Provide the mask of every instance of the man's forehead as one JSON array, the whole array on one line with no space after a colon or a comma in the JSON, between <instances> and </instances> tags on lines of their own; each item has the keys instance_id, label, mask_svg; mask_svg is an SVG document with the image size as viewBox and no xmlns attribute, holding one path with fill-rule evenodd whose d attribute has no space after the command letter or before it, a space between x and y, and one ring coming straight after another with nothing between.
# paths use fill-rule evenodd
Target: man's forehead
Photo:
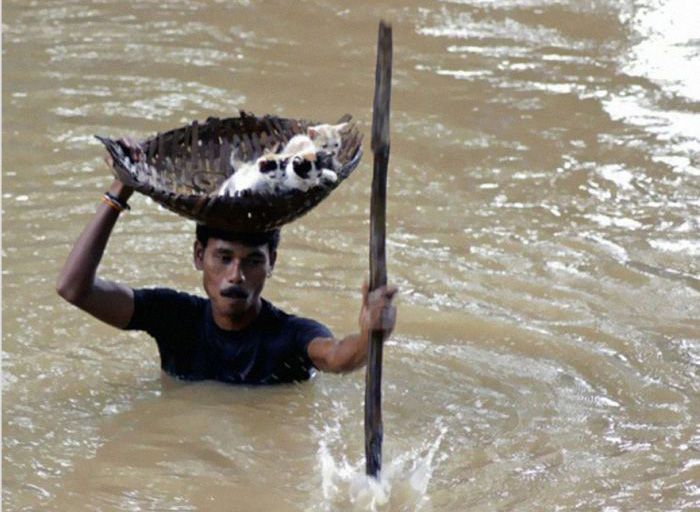
<instances>
[{"instance_id":1,"label":"man's forehead","mask_svg":"<svg viewBox=\"0 0 700 512\"><path fill-rule=\"evenodd\" d=\"M214 238L210 238L208 244L212 250L222 251L228 251L243 256L255 253L262 253L269 256L267 242L257 246L253 245L247 245L240 242L230 241Z\"/></svg>"}]
</instances>

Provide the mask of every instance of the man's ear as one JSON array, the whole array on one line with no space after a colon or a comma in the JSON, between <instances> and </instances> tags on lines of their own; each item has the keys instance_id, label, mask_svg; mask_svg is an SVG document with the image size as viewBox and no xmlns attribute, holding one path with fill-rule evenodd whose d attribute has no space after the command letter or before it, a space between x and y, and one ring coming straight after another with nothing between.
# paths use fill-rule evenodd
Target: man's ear
<instances>
[{"instance_id":1,"label":"man's ear","mask_svg":"<svg viewBox=\"0 0 700 512\"><path fill-rule=\"evenodd\" d=\"M274 267L276 261L277 255L277 251L275 248L270 254L270 271L272 271Z\"/></svg>"},{"instance_id":2,"label":"man's ear","mask_svg":"<svg viewBox=\"0 0 700 512\"><path fill-rule=\"evenodd\" d=\"M203 270L204 249L205 249L203 245L197 240L195 240L193 248L193 259L194 265L197 270Z\"/></svg>"}]
</instances>

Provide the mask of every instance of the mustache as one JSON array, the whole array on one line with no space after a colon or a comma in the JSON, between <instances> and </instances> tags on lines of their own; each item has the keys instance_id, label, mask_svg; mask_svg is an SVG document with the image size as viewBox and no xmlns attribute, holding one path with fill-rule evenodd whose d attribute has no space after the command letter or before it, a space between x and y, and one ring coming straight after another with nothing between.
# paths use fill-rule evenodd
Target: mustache
<instances>
[{"instance_id":1,"label":"mustache","mask_svg":"<svg viewBox=\"0 0 700 512\"><path fill-rule=\"evenodd\" d=\"M249 297L249 292L242 288L236 285L225 288L220 291L221 295L225 297L245 299Z\"/></svg>"}]
</instances>

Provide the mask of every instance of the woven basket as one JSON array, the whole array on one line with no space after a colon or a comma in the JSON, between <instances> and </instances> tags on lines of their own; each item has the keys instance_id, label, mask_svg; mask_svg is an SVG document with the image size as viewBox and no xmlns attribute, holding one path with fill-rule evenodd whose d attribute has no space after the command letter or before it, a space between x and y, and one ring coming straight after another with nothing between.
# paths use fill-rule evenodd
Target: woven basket
<instances>
[{"instance_id":1,"label":"woven basket","mask_svg":"<svg viewBox=\"0 0 700 512\"><path fill-rule=\"evenodd\" d=\"M240 232L267 231L297 219L324 200L358 165L362 155L361 144L362 137L354 123L342 131L342 146L338 157L341 167L337 170L337 182L318 184L307 191L291 190L273 196L251 195L241 197L217 196L218 187L234 172L229 161L233 150L246 161L255 160L266 150L282 147L294 135L306 132L306 128L318 123L270 116L259 117L240 111L240 116L225 119L209 118L201 124L196 121L177 129L161 133L140 143L146 158L134 163L129 157L128 149L120 142L105 137L95 136L105 145L113 160L113 169L118 179L135 190L150 197L163 206L183 216L216 228ZM351 117L347 114L337 122L348 122Z\"/></svg>"}]
</instances>

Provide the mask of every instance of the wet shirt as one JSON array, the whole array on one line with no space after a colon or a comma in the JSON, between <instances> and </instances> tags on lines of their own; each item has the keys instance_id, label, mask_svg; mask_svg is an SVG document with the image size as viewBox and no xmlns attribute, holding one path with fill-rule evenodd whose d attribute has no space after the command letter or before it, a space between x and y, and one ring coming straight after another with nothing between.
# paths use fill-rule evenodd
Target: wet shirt
<instances>
[{"instance_id":1,"label":"wet shirt","mask_svg":"<svg viewBox=\"0 0 700 512\"><path fill-rule=\"evenodd\" d=\"M260 314L250 325L240 331L228 331L220 328L214 323L210 300L170 289L134 289L135 310L127 329L147 331L155 340L160 353L161 367L167 374L188 380L202 380L209 379L238 384L270 384L308 380L315 371L307 351L308 343L316 337L332 337L331 332L323 325L313 320L287 314L263 299Z\"/></svg>"}]
</instances>

